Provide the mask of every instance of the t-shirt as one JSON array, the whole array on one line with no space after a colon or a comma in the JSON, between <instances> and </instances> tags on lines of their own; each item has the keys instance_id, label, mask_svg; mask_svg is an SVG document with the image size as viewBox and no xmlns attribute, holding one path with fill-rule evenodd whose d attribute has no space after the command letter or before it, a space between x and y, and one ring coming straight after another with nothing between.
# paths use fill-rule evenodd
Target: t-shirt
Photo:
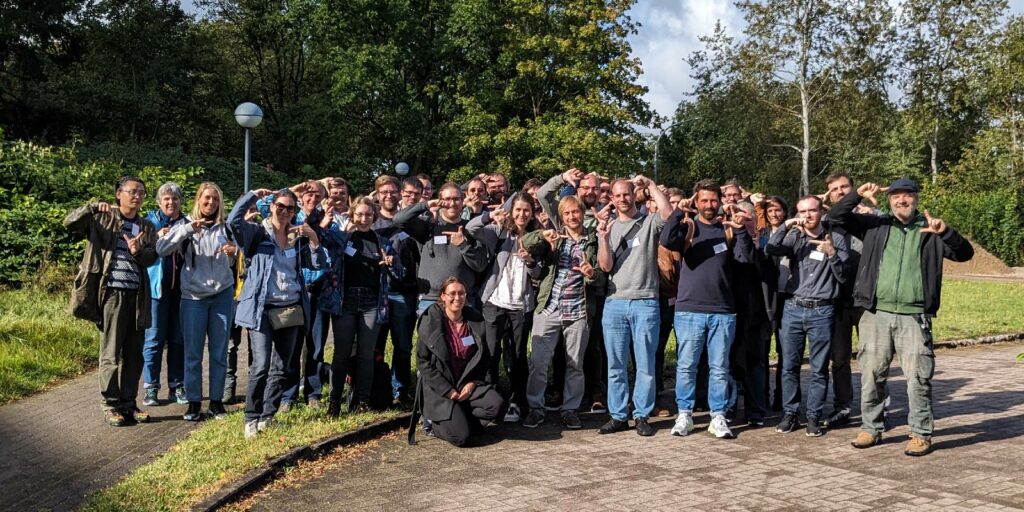
<instances>
[{"instance_id":1,"label":"t-shirt","mask_svg":"<svg viewBox=\"0 0 1024 512\"><path fill-rule=\"evenodd\" d=\"M665 223L660 215L654 214L636 218L626 221L619 219L612 224L609 236L609 249L614 255L617 251L621 254L614 261L608 284L607 299L657 299L659 291L659 274L657 262L657 249L660 232ZM625 236L636 222L641 222L641 227L631 239L623 242ZM624 244L623 250L619 251L620 243Z\"/></svg>"},{"instance_id":2,"label":"t-shirt","mask_svg":"<svg viewBox=\"0 0 1024 512\"><path fill-rule=\"evenodd\" d=\"M453 376L456 382L460 380L468 363L478 349L476 345L477 341L472 335L468 322L463 322L461 326L445 317L447 328L445 331L445 338L448 345L450 357L449 363L451 367ZM470 344L468 340L473 340Z\"/></svg>"},{"instance_id":3,"label":"t-shirt","mask_svg":"<svg viewBox=\"0 0 1024 512\"><path fill-rule=\"evenodd\" d=\"M125 237L134 238L141 232L142 227L137 218L133 219L124 218L121 231L116 237L116 247L107 282L107 288L130 290L138 290L141 284L140 271L134 257L130 252Z\"/></svg>"},{"instance_id":4,"label":"t-shirt","mask_svg":"<svg viewBox=\"0 0 1024 512\"><path fill-rule=\"evenodd\" d=\"M731 249L730 244L727 240L724 227L720 223L706 224L698 220L693 222L695 231L688 249L684 252L680 266L679 279L676 300L676 311L706 313L735 313L735 304L732 286Z\"/></svg>"},{"instance_id":5,"label":"t-shirt","mask_svg":"<svg viewBox=\"0 0 1024 512\"><path fill-rule=\"evenodd\" d=\"M366 232L355 231L350 238L344 251L345 286L369 288L373 292L379 292L380 285L381 257L376 233L371 230Z\"/></svg>"}]
</instances>

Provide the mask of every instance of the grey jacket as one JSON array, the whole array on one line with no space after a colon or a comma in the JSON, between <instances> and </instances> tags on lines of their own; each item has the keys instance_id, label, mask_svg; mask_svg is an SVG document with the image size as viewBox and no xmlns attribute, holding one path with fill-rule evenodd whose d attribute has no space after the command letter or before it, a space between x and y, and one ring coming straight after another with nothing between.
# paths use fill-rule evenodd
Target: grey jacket
<instances>
[{"instance_id":1,"label":"grey jacket","mask_svg":"<svg viewBox=\"0 0 1024 512\"><path fill-rule=\"evenodd\" d=\"M182 256L184 261L181 277L181 290L183 298L197 300L213 296L235 285L235 277L231 265L234 260L221 252L221 248L228 240L226 223L218 224L211 227L201 227L199 233L195 231L192 224L194 219L187 217L185 222L175 225L164 237L157 240L156 247L157 252L162 258L178 251Z\"/></svg>"},{"instance_id":2,"label":"grey jacket","mask_svg":"<svg viewBox=\"0 0 1024 512\"><path fill-rule=\"evenodd\" d=\"M496 289L502 274L511 257L518 251L518 243L504 227L500 227L491 223L490 210L486 210L481 214L468 222L465 229L468 234L478 240L494 257L486 276L481 297L482 302L486 302ZM527 272L524 276L525 281L524 286L525 295L524 300L526 307L524 311L529 312L533 311L536 305L536 291L531 282L540 277L541 267L535 260L533 265L527 265Z\"/></svg>"}]
</instances>

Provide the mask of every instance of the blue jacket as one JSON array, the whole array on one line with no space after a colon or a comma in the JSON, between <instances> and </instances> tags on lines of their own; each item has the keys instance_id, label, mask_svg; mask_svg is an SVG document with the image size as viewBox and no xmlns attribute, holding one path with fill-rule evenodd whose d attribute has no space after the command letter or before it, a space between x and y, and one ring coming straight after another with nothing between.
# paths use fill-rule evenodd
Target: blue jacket
<instances>
[{"instance_id":1,"label":"blue jacket","mask_svg":"<svg viewBox=\"0 0 1024 512\"><path fill-rule=\"evenodd\" d=\"M163 264L164 260L179 257L175 254L164 257L158 257L155 263L147 268L150 283L151 295L152 299L160 299L162 296ZM165 227L171 227L179 223L187 220L185 215L181 215L177 220L173 220L168 217L158 209L148 213L146 217L154 226L157 232Z\"/></svg>"},{"instance_id":2,"label":"blue jacket","mask_svg":"<svg viewBox=\"0 0 1024 512\"><path fill-rule=\"evenodd\" d=\"M320 291L318 309L339 316L342 312L345 285L344 276L345 250L352 233L347 231L342 231L333 225L328 229L323 231L323 245L327 250L330 266ZM380 272L380 290L377 300L377 310L376 321L378 325L386 323L388 318L388 300L389 284L391 279L401 280L404 275L405 270L396 252L391 240L374 231L376 235L378 246L383 248L386 253L393 256L393 265Z\"/></svg>"}]
</instances>

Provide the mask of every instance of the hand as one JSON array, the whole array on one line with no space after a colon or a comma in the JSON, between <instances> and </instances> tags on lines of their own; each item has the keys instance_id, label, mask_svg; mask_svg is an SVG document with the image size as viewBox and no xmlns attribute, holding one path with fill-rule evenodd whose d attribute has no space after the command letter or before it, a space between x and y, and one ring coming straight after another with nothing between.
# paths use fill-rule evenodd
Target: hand
<instances>
[{"instance_id":1,"label":"hand","mask_svg":"<svg viewBox=\"0 0 1024 512\"><path fill-rule=\"evenodd\" d=\"M722 223L735 229L745 229L746 223L751 220L749 215L744 211L736 209L729 219Z\"/></svg>"},{"instance_id":2,"label":"hand","mask_svg":"<svg viewBox=\"0 0 1024 512\"><path fill-rule=\"evenodd\" d=\"M493 210L489 213L489 217L492 222L500 227L504 223L509 213L502 209L497 209Z\"/></svg>"},{"instance_id":3,"label":"hand","mask_svg":"<svg viewBox=\"0 0 1024 512\"><path fill-rule=\"evenodd\" d=\"M210 225L202 219L195 219L191 224L194 233L202 233L202 227Z\"/></svg>"},{"instance_id":4,"label":"hand","mask_svg":"<svg viewBox=\"0 0 1024 512\"><path fill-rule=\"evenodd\" d=\"M289 189L299 197L309 189L309 182L303 182L293 186Z\"/></svg>"},{"instance_id":5,"label":"hand","mask_svg":"<svg viewBox=\"0 0 1024 512\"><path fill-rule=\"evenodd\" d=\"M257 209L253 208L251 210L247 211L244 217L245 220L250 222L254 222L259 215L259 211Z\"/></svg>"},{"instance_id":6,"label":"hand","mask_svg":"<svg viewBox=\"0 0 1024 512\"><path fill-rule=\"evenodd\" d=\"M889 187L879 187L876 183L867 182L858 187L857 192L862 198L867 200L874 205L879 204L875 196L879 192L887 192Z\"/></svg>"},{"instance_id":7,"label":"hand","mask_svg":"<svg viewBox=\"0 0 1024 512\"><path fill-rule=\"evenodd\" d=\"M534 260L532 255L524 248L520 245L517 251L518 256L524 263L528 264L533 264Z\"/></svg>"},{"instance_id":8,"label":"hand","mask_svg":"<svg viewBox=\"0 0 1024 512\"><path fill-rule=\"evenodd\" d=\"M784 223L785 228L791 228L795 226L801 228L806 224L806 219L799 217L795 217L788 219Z\"/></svg>"},{"instance_id":9,"label":"hand","mask_svg":"<svg viewBox=\"0 0 1024 512\"><path fill-rule=\"evenodd\" d=\"M829 194L830 193L826 192L821 194L815 195L820 201L822 205L824 205L828 202L829 198Z\"/></svg>"},{"instance_id":10,"label":"hand","mask_svg":"<svg viewBox=\"0 0 1024 512\"><path fill-rule=\"evenodd\" d=\"M612 221L607 220L598 220L597 224L596 229L598 236L604 239L608 238L610 232Z\"/></svg>"},{"instance_id":11,"label":"hand","mask_svg":"<svg viewBox=\"0 0 1024 512\"><path fill-rule=\"evenodd\" d=\"M329 210L325 210L323 215L318 225L323 229L328 229L332 223L334 219L333 213Z\"/></svg>"},{"instance_id":12,"label":"hand","mask_svg":"<svg viewBox=\"0 0 1024 512\"><path fill-rule=\"evenodd\" d=\"M854 212L861 215L874 215L874 209L863 204L859 204L855 207Z\"/></svg>"},{"instance_id":13,"label":"hand","mask_svg":"<svg viewBox=\"0 0 1024 512\"><path fill-rule=\"evenodd\" d=\"M394 257L386 254L385 250L380 249L381 259L379 263L380 265L389 267L393 265L393 261Z\"/></svg>"},{"instance_id":14,"label":"hand","mask_svg":"<svg viewBox=\"0 0 1024 512\"><path fill-rule=\"evenodd\" d=\"M932 233L938 235L942 235L946 230L946 225L942 219L932 217L927 209L925 209L924 214L928 225L920 230L921 233Z\"/></svg>"},{"instance_id":15,"label":"hand","mask_svg":"<svg viewBox=\"0 0 1024 512\"><path fill-rule=\"evenodd\" d=\"M754 193L749 196L750 201L754 204L759 204L764 202L765 196L763 193Z\"/></svg>"},{"instance_id":16,"label":"hand","mask_svg":"<svg viewBox=\"0 0 1024 512\"><path fill-rule=\"evenodd\" d=\"M163 227L165 228L161 228L158 232L158 238L162 238L163 237L170 231L170 227Z\"/></svg>"},{"instance_id":17,"label":"hand","mask_svg":"<svg viewBox=\"0 0 1024 512\"><path fill-rule=\"evenodd\" d=\"M257 197L262 199L269 195L272 195L274 192L269 189L261 188L252 190L252 193Z\"/></svg>"},{"instance_id":18,"label":"hand","mask_svg":"<svg viewBox=\"0 0 1024 512\"><path fill-rule=\"evenodd\" d=\"M572 270L583 274L585 278L589 279L593 277L595 271L592 265L585 261L582 261L580 265L572 267Z\"/></svg>"},{"instance_id":19,"label":"hand","mask_svg":"<svg viewBox=\"0 0 1024 512\"><path fill-rule=\"evenodd\" d=\"M609 204L599 210L592 208L595 217L599 222L602 220L607 221L609 220L614 207L610 202Z\"/></svg>"},{"instance_id":20,"label":"hand","mask_svg":"<svg viewBox=\"0 0 1024 512\"><path fill-rule=\"evenodd\" d=\"M571 168L560 175L565 183L576 184L583 178L584 174L583 172L576 168Z\"/></svg>"},{"instance_id":21,"label":"hand","mask_svg":"<svg viewBox=\"0 0 1024 512\"><path fill-rule=\"evenodd\" d=\"M298 236L311 238L316 236L312 228L307 224L304 223L302 224L290 227L289 230L294 233Z\"/></svg>"},{"instance_id":22,"label":"hand","mask_svg":"<svg viewBox=\"0 0 1024 512\"><path fill-rule=\"evenodd\" d=\"M221 246L220 251L228 257L230 258L234 257L237 252L237 245L229 241Z\"/></svg>"},{"instance_id":23,"label":"hand","mask_svg":"<svg viewBox=\"0 0 1024 512\"><path fill-rule=\"evenodd\" d=\"M138 251L140 247L141 243L141 239L145 234L144 230L140 230L139 234L134 237L130 237L127 235L122 235L127 243L129 251L134 256Z\"/></svg>"},{"instance_id":24,"label":"hand","mask_svg":"<svg viewBox=\"0 0 1024 512\"><path fill-rule=\"evenodd\" d=\"M552 249L556 248L559 240L561 237L557 231L553 229L549 229L542 231L541 236L551 245Z\"/></svg>"},{"instance_id":25,"label":"hand","mask_svg":"<svg viewBox=\"0 0 1024 512\"><path fill-rule=\"evenodd\" d=\"M813 240L815 239L808 240L808 243L817 246L818 251L826 254L830 258L836 255L837 252L833 245L829 234L826 232L824 240Z\"/></svg>"},{"instance_id":26,"label":"hand","mask_svg":"<svg viewBox=\"0 0 1024 512\"><path fill-rule=\"evenodd\" d=\"M456 246L460 246L466 241L465 236L463 232L463 228L464 227L460 226L457 231L453 232L449 231L441 233L445 235L448 235L450 240L451 244Z\"/></svg>"},{"instance_id":27,"label":"hand","mask_svg":"<svg viewBox=\"0 0 1024 512\"><path fill-rule=\"evenodd\" d=\"M459 401L464 401L470 398L472 393L476 387L476 383L472 381L465 383L456 400Z\"/></svg>"},{"instance_id":28,"label":"hand","mask_svg":"<svg viewBox=\"0 0 1024 512\"><path fill-rule=\"evenodd\" d=\"M444 396L450 400L457 401L460 394L458 390L454 389L453 389L444 395Z\"/></svg>"},{"instance_id":29,"label":"hand","mask_svg":"<svg viewBox=\"0 0 1024 512\"><path fill-rule=\"evenodd\" d=\"M111 211L111 205L108 203L102 201L97 203L95 208L97 213L107 213Z\"/></svg>"},{"instance_id":30,"label":"hand","mask_svg":"<svg viewBox=\"0 0 1024 512\"><path fill-rule=\"evenodd\" d=\"M637 175L631 180L637 189L646 189L654 185L654 182L650 179L642 175Z\"/></svg>"}]
</instances>

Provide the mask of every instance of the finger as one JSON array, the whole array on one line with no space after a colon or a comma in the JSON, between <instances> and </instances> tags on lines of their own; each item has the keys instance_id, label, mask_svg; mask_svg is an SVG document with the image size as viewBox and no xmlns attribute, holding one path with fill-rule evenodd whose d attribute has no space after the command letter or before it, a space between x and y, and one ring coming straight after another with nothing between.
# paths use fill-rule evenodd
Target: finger
<instances>
[{"instance_id":1,"label":"finger","mask_svg":"<svg viewBox=\"0 0 1024 512\"><path fill-rule=\"evenodd\" d=\"M889 191L889 187L880 187L876 190L879 192L883 192L884 193Z\"/></svg>"},{"instance_id":2,"label":"finger","mask_svg":"<svg viewBox=\"0 0 1024 512\"><path fill-rule=\"evenodd\" d=\"M928 209L924 209L924 215L927 221L930 223L934 220L933 219Z\"/></svg>"},{"instance_id":3,"label":"finger","mask_svg":"<svg viewBox=\"0 0 1024 512\"><path fill-rule=\"evenodd\" d=\"M827 242L824 240L816 240L812 239L807 241L807 243L814 245L819 246Z\"/></svg>"}]
</instances>

